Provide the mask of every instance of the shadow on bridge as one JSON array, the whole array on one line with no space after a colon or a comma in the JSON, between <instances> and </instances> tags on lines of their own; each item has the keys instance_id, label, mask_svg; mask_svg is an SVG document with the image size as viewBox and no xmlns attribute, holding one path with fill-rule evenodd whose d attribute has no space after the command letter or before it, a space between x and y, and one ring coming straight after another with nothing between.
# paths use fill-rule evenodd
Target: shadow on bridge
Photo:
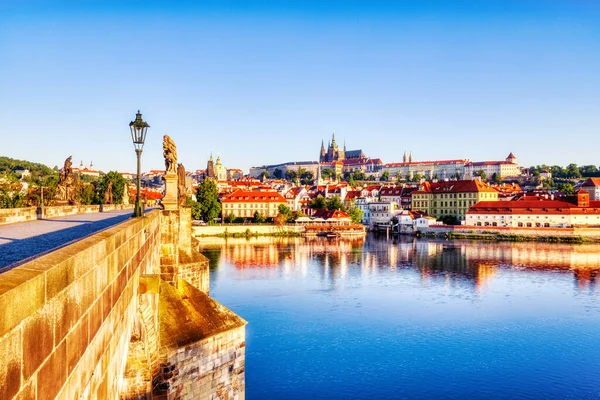
<instances>
[{"instance_id":1,"label":"shadow on bridge","mask_svg":"<svg viewBox=\"0 0 600 400\"><path fill-rule=\"evenodd\" d=\"M96 221L90 220L44 220L40 221L77 223L79 225L21 239L17 238L2 238L10 242L0 245L0 273L28 261L33 258L68 245L74 242L131 218L131 213L117 215L117 216Z\"/></svg>"}]
</instances>

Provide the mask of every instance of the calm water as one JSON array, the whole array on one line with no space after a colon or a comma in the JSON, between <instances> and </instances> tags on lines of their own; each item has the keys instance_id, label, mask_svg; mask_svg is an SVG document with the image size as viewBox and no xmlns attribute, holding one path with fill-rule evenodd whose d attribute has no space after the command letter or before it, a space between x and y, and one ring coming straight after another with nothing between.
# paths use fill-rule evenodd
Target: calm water
<instances>
[{"instance_id":1,"label":"calm water","mask_svg":"<svg viewBox=\"0 0 600 400\"><path fill-rule=\"evenodd\" d=\"M247 320L246 387L247 399L572 399L600 399L600 245L517 244L403 239L396 241L368 237L354 241L318 239L204 239L203 251L211 260L211 295Z\"/></svg>"}]
</instances>

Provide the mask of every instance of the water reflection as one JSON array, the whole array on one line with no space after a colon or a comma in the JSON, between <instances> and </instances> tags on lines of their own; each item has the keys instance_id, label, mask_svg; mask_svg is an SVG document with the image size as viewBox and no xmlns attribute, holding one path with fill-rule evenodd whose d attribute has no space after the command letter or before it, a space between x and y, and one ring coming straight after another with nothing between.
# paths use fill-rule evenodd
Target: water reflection
<instances>
[{"instance_id":1,"label":"water reflection","mask_svg":"<svg viewBox=\"0 0 600 400\"><path fill-rule=\"evenodd\" d=\"M266 269L273 272L260 275L275 278L290 271L298 271L305 277L308 273L309 265L319 264L321 279L334 283L350 274L375 275L382 271L404 270L409 269L419 273L424 284L435 282L447 285L470 285L476 291L485 290L486 285L494 279L501 268L530 269L555 273L572 273L577 290L594 292L598 287L600 268L600 245L594 244L578 245L570 244L487 242L430 240L407 237L391 240L370 235L365 238L342 239L310 238L208 238L200 238L202 252L211 260L211 270L215 272L220 261L227 262L239 270L248 269Z\"/></svg>"}]
</instances>

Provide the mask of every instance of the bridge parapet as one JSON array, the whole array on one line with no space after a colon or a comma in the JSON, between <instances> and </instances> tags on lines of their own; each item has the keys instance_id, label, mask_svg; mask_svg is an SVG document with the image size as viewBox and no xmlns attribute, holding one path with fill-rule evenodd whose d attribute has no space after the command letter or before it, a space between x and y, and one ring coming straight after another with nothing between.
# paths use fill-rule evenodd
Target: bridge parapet
<instances>
[{"instance_id":1,"label":"bridge parapet","mask_svg":"<svg viewBox=\"0 0 600 400\"><path fill-rule=\"evenodd\" d=\"M208 260L197 251L197 242L191 238L191 210L183 207L176 210L151 211L143 218L132 219L0 274L0 399L49 399L58 398L129 399L228 398L244 397L245 321L208 296Z\"/></svg>"},{"instance_id":2,"label":"bridge parapet","mask_svg":"<svg viewBox=\"0 0 600 400\"><path fill-rule=\"evenodd\" d=\"M120 378L123 373L131 331L138 307L137 300L140 274L157 274L159 262L160 212L154 211L145 218L133 219L8 271L0 275L0 308L3 313L0 325L0 398L62 398L74 399L80 396L105 399L118 397Z\"/></svg>"}]
</instances>

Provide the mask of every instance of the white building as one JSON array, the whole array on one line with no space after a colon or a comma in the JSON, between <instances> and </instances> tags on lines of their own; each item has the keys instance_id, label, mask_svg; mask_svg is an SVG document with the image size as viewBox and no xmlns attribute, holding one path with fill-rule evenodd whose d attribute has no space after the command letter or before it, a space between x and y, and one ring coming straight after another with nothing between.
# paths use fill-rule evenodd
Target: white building
<instances>
[{"instance_id":1,"label":"white building","mask_svg":"<svg viewBox=\"0 0 600 400\"><path fill-rule=\"evenodd\" d=\"M369 203L369 224L372 228L377 225L389 225L392 218L397 215L402 213L402 211L396 203L392 202L384 202L378 201Z\"/></svg>"},{"instance_id":2,"label":"white building","mask_svg":"<svg viewBox=\"0 0 600 400\"><path fill-rule=\"evenodd\" d=\"M461 178L464 174L465 165L469 160L449 160L427 161L412 161L412 154L411 158L402 162L384 164L382 168L382 173L388 172L391 179L397 176L404 178L407 176L412 179L414 176L419 175L428 179L449 179L453 177Z\"/></svg>"},{"instance_id":3,"label":"white building","mask_svg":"<svg viewBox=\"0 0 600 400\"><path fill-rule=\"evenodd\" d=\"M470 226L551 228L560 228L576 226L600 226L600 201L589 201L590 195L585 191L580 189L575 196L570 196L565 200L554 200L530 196L511 201L483 201L471 206L466 216L465 225Z\"/></svg>"},{"instance_id":4,"label":"white building","mask_svg":"<svg viewBox=\"0 0 600 400\"><path fill-rule=\"evenodd\" d=\"M517 160L512 151L504 161L493 161L471 162L467 163L464 168L464 179L473 179L479 171L483 171L485 174L487 179L490 179L494 174L500 178L520 176L521 172L521 168L517 165Z\"/></svg>"}]
</instances>

